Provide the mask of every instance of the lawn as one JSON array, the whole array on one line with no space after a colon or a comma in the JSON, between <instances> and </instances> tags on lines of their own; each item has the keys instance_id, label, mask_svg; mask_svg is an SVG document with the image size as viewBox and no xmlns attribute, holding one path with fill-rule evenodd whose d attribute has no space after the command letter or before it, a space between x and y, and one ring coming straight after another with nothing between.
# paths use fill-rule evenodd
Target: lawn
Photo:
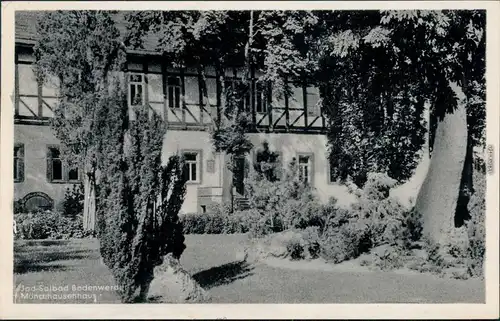
<instances>
[{"instance_id":1,"label":"lawn","mask_svg":"<svg viewBox=\"0 0 500 321\"><path fill-rule=\"evenodd\" d=\"M186 240L187 248L180 261L184 266L204 288L208 290L214 303L484 303L484 282L477 280L460 280L444 279L431 275L388 272L346 271L307 269L296 269L260 264L253 265L236 261L238 251L245 247L246 235L187 235ZM14 296L17 303L119 303L119 299L112 288L114 282L109 270L101 263L96 240L49 241L15 241ZM35 297L31 295L56 294L60 295L49 297ZM54 285L58 291L49 292Z\"/></svg>"}]
</instances>

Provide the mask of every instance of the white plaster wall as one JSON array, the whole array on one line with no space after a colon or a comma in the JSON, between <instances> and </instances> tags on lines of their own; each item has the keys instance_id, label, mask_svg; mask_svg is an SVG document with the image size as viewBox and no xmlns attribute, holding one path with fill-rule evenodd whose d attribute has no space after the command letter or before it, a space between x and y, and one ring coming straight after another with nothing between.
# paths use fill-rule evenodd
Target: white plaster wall
<instances>
[{"instance_id":1,"label":"white plaster wall","mask_svg":"<svg viewBox=\"0 0 500 321\"><path fill-rule=\"evenodd\" d=\"M261 133L257 134L249 134L250 138L256 149L267 139L271 150L282 152L283 164L288 164L299 153L313 153L314 164L313 168L314 172L313 184L317 191L317 194L324 203L332 196L338 199L338 204L342 206L347 206L356 199L349 193L347 187L337 184L329 183L327 169L327 151L326 144L327 140L324 135L300 134L291 134L285 133L281 134L267 133Z\"/></svg>"},{"instance_id":2,"label":"white plaster wall","mask_svg":"<svg viewBox=\"0 0 500 321\"><path fill-rule=\"evenodd\" d=\"M50 127L48 126L24 125L16 124L14 127L14 142L24 144L24 182L14 183L14 199L17 200L33 192L43 192L53 199L55 207L63 200L66 189L71 188L74 184L56 183L52 183L47 180L47 145L58 145L60 142L54 135Z\"/></svg>"},{"instance_id":3,"label":"white plaster wall","mask_svg":"<svg viewBox=\"0 0 500 321\"><path fill-rule=\"evenodd\" d=\"M197 212L197 189L201 186L222 187L222 175L224 163L221 155L214 152L210 138L210 133L203 131L199 131L167 130L163 143L162 162L166 165L170 156L180 153L183 149L201 150L202 153L201 158L201 183L188 183L185 200L181 210L184 213ZM207 160L215 160L215 169L214 173L207 172Z\"/></svg>"},{"instance_id":4,"label":"white plaster wall","mask_svg":"<svg viewBox=\"0 0 500 321\"><path fill-rule=\"evenodd\" d=\"M250 134L251 140L256 148L260 147L263 141L267 140L271 150L282 151L284 164L288 163L299 153L314 153L314 186L321 201L326 202L332 196L338 199L338 205L346 207L356 200L355 196L350 194L346 186L336 183L329 183L328 176L326 136L322 135L290 134L277 134L261 133L259 134ZM395 188L391 191L391 195L399 199L404 206L411 206L417 195L427 172L430 161L427 142L422 149L422 158L413 175L407 182Z\"/></svg>"}]
</instances>

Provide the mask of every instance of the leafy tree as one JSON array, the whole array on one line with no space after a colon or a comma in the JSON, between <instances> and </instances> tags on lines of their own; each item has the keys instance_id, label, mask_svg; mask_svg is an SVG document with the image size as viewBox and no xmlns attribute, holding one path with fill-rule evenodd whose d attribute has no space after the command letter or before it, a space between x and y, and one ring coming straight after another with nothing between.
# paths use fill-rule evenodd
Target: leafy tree
<instances>
[{"instance_id":1,"label":"leafy tree","mask_svg":"<svg viewBox=\"0 0 500 321\"><path fill-rule=\"evenodd\" d=\"M38 21L37 31L39 37L34 48L37 75L41 80L46 81L55 78L59 80L59 101L54 111L54 117L52 121L52 129L61 143L62 154L65 161L69 164L84 169L84 230L93 230L95 223L96 199L95 201L97 163L96 154L99 145L103 143L101 137L97 135L96 116L102 103L102 99L107 96L107 81L111 73L121 70L125 58L119 32L112 19L112 12L106 11L50 11L42 15Z\"/></svg>"},{"instance_id":2,"label":"leafy tree","mask_svg":"<svg viewBox=\"0 0 500 321\"><path fill-rule=\"evenodd\" d=\"M388 96L386 112L391 110L399 90L419 99L407 105L403 110L411 107L409 131L414 131L423 110L422 102L430 105L430 145L433 153L429 172L417 200L417 210L421 211L425 220L424 231L436 242L455 220L458 226L468 217L467 205L472 189L473 146L484 144L484 57L485 53L484 22L484 12L480 11L385 11L373 13L373 19L366 19L368 26L356 23L351 26L347 24L345 29L333 33L327 50L346 64L353 60L354 64L363 63L362 56L377 57L377 63L386 63L385 72L380 72L378 77L371 78L365 74L355 77L354 81L368 81L362 86L376 86L387 82L391 88L383 88L382 94ZM344 129L347 117L338 116L341 112L334 110L332 119L339 125L332 127L338 132ZM409 138L415 148L421 143L420 137L410 133ZM365 113L371 109L366 106L361 109ZM347 153L347 160L354 158ZM418 149L409 149L414 153Z\"/></svg>"},{"instance_id":3,"label":"leafy tree","mask_svg":"<svg viewBox=\"0 0 500 321\"><path fill-rule=\"evenodd\" d=\"M485 12L476 10L454 10L450 11L433 11L385 12L382 22L394 31L395 44L399 47L396 36L398 32L408 32L419 35L419 47L406 46L408 54L412 53L411 63L423 78L421 91L431 103L431 135L432 155L430 169L418 196L416 206L423 214L425 231L434 240L439 242L443 233L454 226L461 226L465 220L470 218L467 206L473 191L473 148L484 144L485 88ZM450 168L456 168L457 172L451 172Z\"/></svg>"},{"instance_id":4,"label":"leafy tree","mask_svg":"<svg viewBox=\"0 0 500 321\"><path fill-rule=\"evenodd\" d=\"M424 101L420 99L415 86L403 79L408 78L406 65L401 62L397 52L383 45L387 42L388 33L379 27L381 17L379 11L350 11L334 13L324 19L335 21L332 30L324 35L324 43L319 60L318 79L324 110L328 120L329 153L333 179L343 181L351 180L361 188L366 181L368 172L385 172L399 182L404 182L411 177L420 157L419 153L424 142L425 124L423 117ZM324 30L331 29L324 25Z\"/></svg>"}]
</instances>

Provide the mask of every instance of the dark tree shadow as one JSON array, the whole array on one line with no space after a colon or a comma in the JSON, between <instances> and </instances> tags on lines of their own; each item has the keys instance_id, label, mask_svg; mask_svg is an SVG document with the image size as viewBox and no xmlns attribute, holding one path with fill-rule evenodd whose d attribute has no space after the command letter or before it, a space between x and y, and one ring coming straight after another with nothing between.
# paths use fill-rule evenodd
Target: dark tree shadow
<instances>
[{"instance_id":1,"label":"dark tree shadow","mask_svg":"<svg viewBox=\"0 0 500 321\"><path fill-rule=\"evenodd\" d=\"M66 246L72 241L68 240L52 240L48 239L50 240L27 240L22 243L22 247L29 246Z\"/></svg>"},{"instance_id":2,"label":"dark tree shadow","mask_svg":"<svg viewBox=\"0 0 500 321\"><path fill-rule=\"evenodd\" d=\"M30 262L26 262L23 264L15 264L14 269L14 273L17 274L21 274L37 272L55 272L64 271L68 270L68 267L60 264L46 265Z\"/></svg>"},{"instance_id":3,"label":"dark tree shadow","mask_svg":"<svg viewBox=\"0 0 500 321\"><path fill-rule=\"evenodd\" d=\"M245 278L253 274L252 271L254 269L250 264L245 261L237 261L225 264L202 271L199 272L193 275L193 278L199 283L202 288L208 289L222 285L231 283L239 279Z\"/></svg>"},{"instance_id":4,"label":"dark tree shadow","mask_svg":"<svg viewBox=\"0 0 500 321\"><path fill-rule=\"evenodd\" d=\"M68 270L69 266L62 264L50 264L51 262L60 261L83 260L95 259L96 254L89 250L83 250L69 249L61 250L57 250L52 252L40 251L14 251L14 273L19 274L30 272L55 271Z\"/></svg>"}]
</instances>

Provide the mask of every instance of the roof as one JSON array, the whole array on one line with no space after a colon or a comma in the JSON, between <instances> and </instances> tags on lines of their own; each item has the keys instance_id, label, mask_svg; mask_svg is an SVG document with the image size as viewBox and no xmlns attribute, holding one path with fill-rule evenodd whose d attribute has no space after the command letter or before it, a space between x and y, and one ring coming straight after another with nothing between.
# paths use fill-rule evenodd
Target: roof
<instances>
[{"instance_id":1,"label":"roof","mask_svg":"<svg viewBox=\"0 0 500 321\"><path fill-rule=\"evenodd\" d=\"M36 28L37 26L36 21L43 15L44 11L15 11L15 42L19 44L34 44L38 38L38 34ZM143 40L143 49L139 50L135 50L135 48L129 48L131 52L155 54L158 42L158 38L151 34L147 34ZM120 11L113 15L117 27L122 37L124 37L127 31L126 26L125 15L128 11Z\"/></svg>"}]
</instances>

